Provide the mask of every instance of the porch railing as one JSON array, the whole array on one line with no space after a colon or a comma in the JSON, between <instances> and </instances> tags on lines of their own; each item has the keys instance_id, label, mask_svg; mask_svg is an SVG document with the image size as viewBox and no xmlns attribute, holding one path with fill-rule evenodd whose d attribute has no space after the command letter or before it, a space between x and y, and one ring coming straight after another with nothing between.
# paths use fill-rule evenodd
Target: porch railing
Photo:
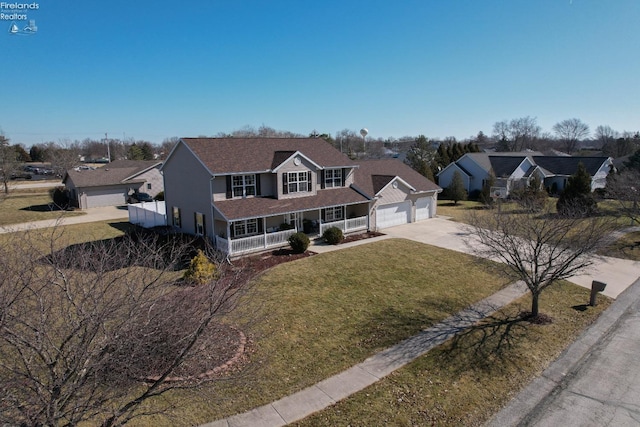
<instances>
[{"instance_id":1,"label":"porch railing","mask_svg":"<svg viewBox=\"0 0 640 427\"><path fill-rule=\"evenodd\" d=\"M220 250L230 255L235 255L282 245L288 242L289 237L297 231L295 229L263 234L229 240L216 235L216 247Z\"/></svg>"},{"instance_id":2,"label":"porch railing","mask_svg":"<svg viewBox=\"0 0 640 427\"><path fill-rule=\"evenodd\" d=\"M367 216L362 216L364 217L360 217L328 222L320 224L320 234L323 234L326 229L332 227L336 227L345 232L352 232L362 230L366 230L368 225L368 220Z\"/></svg>"},{"instance_id":3,"label":"porch railing","mask_svg":"<svg viewBox=\"0 0 640 427\"><path fill-rule=\"evenodd\" d=\"M287 243L290 236L298 231L294 229L282 231L229 240L216 235L216 247L221 251L229 255L237 255L254 251L258 251L272 247L281 246ZM325 223L321 223L319 233L322 234L327 228L334 227L338 227L344 232L353 232L367 229L368 225L368 216L358 217Z\"/></svg>"}]
</instances>

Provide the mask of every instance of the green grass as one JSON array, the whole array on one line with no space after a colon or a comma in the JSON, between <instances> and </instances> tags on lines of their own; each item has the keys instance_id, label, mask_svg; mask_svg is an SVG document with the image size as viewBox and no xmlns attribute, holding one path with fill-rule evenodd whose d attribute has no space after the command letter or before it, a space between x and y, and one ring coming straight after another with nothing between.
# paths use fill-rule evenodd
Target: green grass
<instances>
[{"instance_id":1,"label":"green grass","mask_svg":"<svg viewBox=\"0 0 640 427\"><path fill-rule=\"evenodd\" d=\"M473 201L461 201L455 206L452 201L444 200L438 200L437 215L451 217L453 221L468 223L470 212L491 212L483 204ZM621 238L600 252L604 255L631 260L640 260L640 233L632 233ZM615 227L624 228L629 226L629 218L625 217L621 215L620 206L618 202L614 200L603 200L598 202L598 211L601 216L611 219ZM501 207L504 212L521 209L515 202L504 202ZM556 199L550 198L548 203L554 212Z\"/></svg>"},{"instance_id":2,"label":"green grass","mask_svg":"<svg viewBox=\"0 0 640 427\"><path fill-rule=\"evenodd\" d=\"M482 425L530 381L541 373L610 303L609 299L600 297L598 307L581 311L571 308L585 303L589 299L588 290L565 282L545 290L541 298L541 311L553 317L553 323L548 325L534 325L523 322L508 322L522 309L527 309L530 300L528 296L507 307L486 322L492 325L506 321L493 335L492 328L479 329L458 339L452 340L390 375L381 381L323 411L312 415L295 426L362 426L383 425L406 426L428 425L451 426L473 426Z\"/></svg>"},{"instance_id":3,"label":"green grass","mask_svg":"<svg viewBox=\"0 0 640 427\"><path fill-rule=\"evenodd\" d=\"M491 270L486 262L479 263L470 256L401 239L392 239L323 254L281 265L261 276L243 302L236 318L238 322L251 321L244 329L253 341L246 377L239 383L215 383L201 387L197 392L174 392L166 397L178 408L170 412L176 417L170 424L197 424L245 411L293 393L361 362L369 356L408 337L498 290L507 284L507 279ZM146 426L167 423L166 418L145 420Z\"/></svg>"},{"instance_id":4,"label":"green grass","mask_svg":"<svg viewBox=\"0 0 640 427\"><path fill-rule=\"evenodd\" d=\"M11 193L0 202L0 226L15 224L19 223L59 218L61 215L72 216L85 215L79 211L67 212L54 209L49 205L52 203L50 196L46 193L42 193L42 188L39 193L25 193L21 192Z\"/></svg>"},{"instance_id":5,"label":"green grass","mask_svg":"<svg viewBox=\"0 0 640 427\"><path fill-rule=\"evenodd\" d=\"M640 232L633 232L623 236L603 251L602 254L613 257L640 261Z\"/></svg>"},{"instance_id":6,"label":"green grass","mask_svg":"<svg viewBox=\"0 0 640 427\"><path fill-rule=\"evenodd\" d=\"M50 251L51 240L55 241L54 249L58 250L69 245L99 240L115 238L123 235L125 231L132 227L130 223L123 221L99 221L96 222L77 224L51 228L36 229L6 234L0 234L0 245L18 236L21 238L29 238L39 250L46 252Z\"/></svg>"}]
</instances>

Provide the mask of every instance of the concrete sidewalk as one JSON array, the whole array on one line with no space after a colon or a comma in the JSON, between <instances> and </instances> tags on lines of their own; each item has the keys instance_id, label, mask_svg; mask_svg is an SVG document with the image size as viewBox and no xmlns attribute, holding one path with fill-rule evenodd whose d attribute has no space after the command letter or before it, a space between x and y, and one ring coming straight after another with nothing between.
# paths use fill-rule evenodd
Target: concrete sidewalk
<instances>
[{"instance_id":1,"label":"concrete sidewalk","mask_svg":"<svg viewBox=\"0 0 640 427\"><path fill-rule=\"evenodd\" d=\"M109 207L92 208L81 211L85 214L77 216L65 216L63 211L58 218L47 220L37 221L8 225L0 227L0 234L33 229L48 228L56 226L86 223L100 221L104 221L124 219L128 219L128 211L126 207L108 206Z\"/></svg>"},{"instance_id":2,"label":"concrete sidewalk","mask_svg":"<svg viewBox=\"0 0 640 427\"><path fill-rule=\"evenodd\" d=\"M287 397L244 413L203 425L202 427L269 427L282 426L300 420L337 402L367 387L426 353L482 319L527 293L527 288L523 283L517 282L503 289L487 298L408 339L371 357L347 370Z\"/></svg>"},{"instance_id":3,"label":"concrete sidewalk","mask_svg":"<svg viewBox=\"0 0 640 427\"><path fill-rule=\"evenodd\" d=\"M640 371L637 363L640 352L640 278L619 296L617 300L538 378L533 381L486 425L493 427L516 426L556 426L560 425L577 426L636 426L640 424Z\"/></svg>"}]
</instances>

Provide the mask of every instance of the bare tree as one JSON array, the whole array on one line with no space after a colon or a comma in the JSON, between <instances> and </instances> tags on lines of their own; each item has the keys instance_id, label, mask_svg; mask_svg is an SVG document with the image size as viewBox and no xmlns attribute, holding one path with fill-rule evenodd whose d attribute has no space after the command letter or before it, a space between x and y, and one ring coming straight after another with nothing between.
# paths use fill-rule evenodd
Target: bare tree
<instances>
[{"instance_id":1,"label":"bare tree","mask_svg":"<svg viewBox=\"0 0 640 427\"><path fill-rule=\"evenodd\" d=\"M501 151L521 151L525 149L531 149L535 148L536 143L541 131L541 127L537 125L537 119L528 116L507 121L506 120L495 123L493 129L493 137L497 142L498 146Z\"/></svg>"},{"instance_id":2,"label":"bare tree","mask_svg":"<svg viewBox=\"0 0 640 427\"><path fill-rule=\"evenodd\" d=\"M594 135L595 139L600 143L603 148L608 145L612 143L619 137L619 133L611 128L610 126L606 125L600 125L595 128Z\"/></svg>"},{"instance_id":3,"label":"bare tree","mask_svg":"<svg viewBox=\"0 0 640 427\"><path fill-rule=\"evenodd\" d=\"M609 242L613 224L605 218L558 217L548 209L541 215L530 213L515 213L495 211L487 212L474 212L470 214L468 220L471 239L467 242L477 255L502 262L513 279L525 282L532 296L531 317L539 316L539 297L543 290L560 280L567 279L594 264L596 251Z\"/></svg>"},{"instance_id":4,"label":"bare tree","mask_svg":"<svg viewBox=\"0 0 640 427\"><path fill-rule=\"evenodd\" d=\"M619 173L610 173L607 178L606 192L607 196L618 201L622 214L630 219L632 225L636 223L640 224L640 170L628 168Z\"/></svg>"},{"instance_id":5,"label":"bare tree","mask_svg":"<svg viewBox=\"0 0 640 427\"><path fill-rule=\"evenodd\" d=\"M162 241L145 235L69 246L57 251L64 233L57 227L47 238L49 249L43 249L42 235L16 233L0 243L0 409L0 425L76 425L83 423L106 426L123 425L135 417L149 415L149 408L142 409L141 404L174 388L184 388L189 384L169 380L183 371L190 355L218 317L232 310L234 298L239 290L233 278L225 277L197 287L176 287L176 271L184 261L186 247L172 239ZM191 386L199 381L192 378Z\"/></svg>"},{"instance_id":6,"label":"bare tree","mask_svg":"<svg viewBox=\"0 0 640 427\"><path fill-rule=\"evenodd\" d=\"M571 154L577 150L579 142L584 139L589 137L589 126L576 118L567 119L557 123L552 127L558 138L562 142L567 153Z\"/></svg>"}]
</instances>

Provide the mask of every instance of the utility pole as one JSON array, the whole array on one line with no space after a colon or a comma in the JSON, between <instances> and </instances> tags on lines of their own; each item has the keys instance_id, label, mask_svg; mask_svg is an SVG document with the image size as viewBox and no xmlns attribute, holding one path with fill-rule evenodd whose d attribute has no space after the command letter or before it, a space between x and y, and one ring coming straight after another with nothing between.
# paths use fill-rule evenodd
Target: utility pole
<instances>
[{"instance_id":1,"label":"utility pole","mask_svg":"<svg viewBox=\"0 0 640 427\"><path fill-rule=\"evenodd\" d=\"M105 140L107 147L107 155L108 163L110 163L110 146L108 138L108 134L109 133L105 132Z\"/></svg>"}]
</instances>

